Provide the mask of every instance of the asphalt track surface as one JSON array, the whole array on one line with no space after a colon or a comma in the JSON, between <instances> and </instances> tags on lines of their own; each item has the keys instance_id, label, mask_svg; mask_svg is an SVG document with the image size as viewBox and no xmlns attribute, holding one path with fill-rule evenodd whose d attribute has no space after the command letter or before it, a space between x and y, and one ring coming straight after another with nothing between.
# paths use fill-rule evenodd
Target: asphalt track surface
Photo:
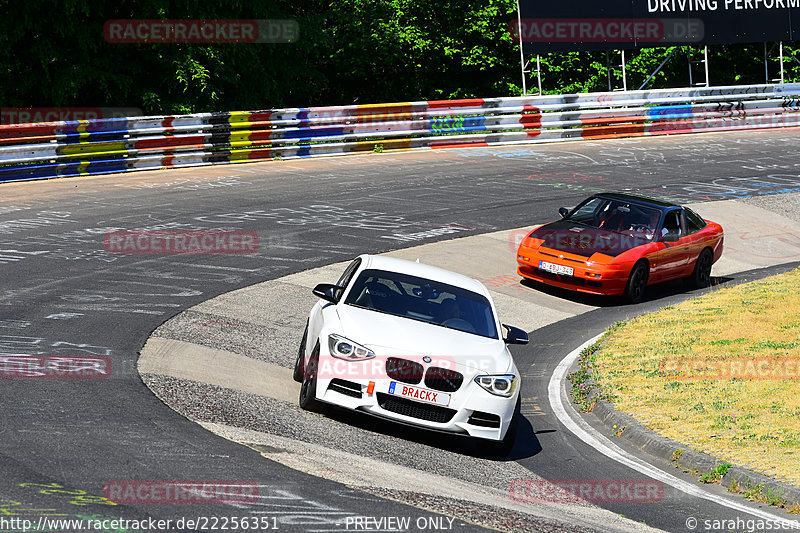
<instances>
[{"instance_id":1,"label":"asphalt track surface","mask_svg":"<svg viewBox=\"0 0 800 533\"><path fill-rule=\"evenodd\" d=\"M414 153L267 163L1 185L0 203L0 353L18 355L81 355L110 357L112 369L109 379L1 380L0 387L4 408L0 413L0 500L2 517L77 517L172 518L263 513L280 518L280 531L308 531L331 526L330 518L356 515L434 517L431 513L382 499L269 462L252 450L217 437L165 407L143 384L135 368L137 354L150 332L175 313L221 293L302 270L348 259L362 252L380 252L425 242L546 222L561 205L572 205L594 191L623 189L687 203L800 190L800 163L796 163L797 130L739 133ZM243 229L259 234L260 249L255 255L117 255L103 250L103 233L120 229ZM241 507L210 505L109 505L88 496L102 496L105 484L113 480L249 480L260 485L258 502ZM528 427L528 451L511 455L525 467L552 479L612 477L616 468L545 420ZM683 296L668 292L637 307L608 307L538 331L534 342L519 356L554 357L625 314L657 307ZM685 515L731 517L731 511L675 495L657 506L612 508L636 520L672 531L684 531ZM457 532L481 529L456 522Z\"/></svg>"}]
</instances>

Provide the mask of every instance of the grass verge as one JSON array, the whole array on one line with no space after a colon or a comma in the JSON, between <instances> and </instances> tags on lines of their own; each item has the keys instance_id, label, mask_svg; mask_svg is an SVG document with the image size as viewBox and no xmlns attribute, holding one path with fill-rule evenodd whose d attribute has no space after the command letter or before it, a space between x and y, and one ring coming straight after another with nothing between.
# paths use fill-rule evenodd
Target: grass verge
<instances>
[{"instance_id":1,"label":"grass verge","mask_svg":"<svg viewBox=\"0 0 800 533\"><path fill-rule=\"evenodd\" d=\"M719 290L632 320L613 328L598 346L591 347L582 354L579 371L570 376L576 401L585 409L590 409L592 399L584 391L587 383L599 388L601 397L608 399L650 429L699 451L800 487L800 268L790 272L759 281Z\"/></svg>"}]
</instances>

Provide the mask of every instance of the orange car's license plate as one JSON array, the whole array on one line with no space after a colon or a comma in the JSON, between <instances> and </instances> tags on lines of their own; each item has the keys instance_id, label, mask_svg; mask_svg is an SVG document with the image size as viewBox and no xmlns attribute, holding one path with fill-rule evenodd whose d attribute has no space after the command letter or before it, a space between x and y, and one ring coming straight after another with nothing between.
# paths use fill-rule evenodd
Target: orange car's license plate
<instances>
[{"instance_id":1,"label":"orange car's license plate","mask_svg":"<svg viewBox=\"0 0 800 533\"><path fill-rule=\"evenodd\" d=\"M388 390L389 394L405 398L427 403L444 406L448 406L450 401L450 394L445 393L438 391L433 391L396 382L391 382Z\"/></svg>"},{"instance_id":2,"label":"orange car's license plate","mask_svg":"<svg viewBox=\"0 0 800 533\"><path fill-rule=\"evenodd\" d=\"M556 274L566 275L571 276L574 274L574 268L542 261L540 261L539 266L540 269Z\"/></svg>"}]
</instances>

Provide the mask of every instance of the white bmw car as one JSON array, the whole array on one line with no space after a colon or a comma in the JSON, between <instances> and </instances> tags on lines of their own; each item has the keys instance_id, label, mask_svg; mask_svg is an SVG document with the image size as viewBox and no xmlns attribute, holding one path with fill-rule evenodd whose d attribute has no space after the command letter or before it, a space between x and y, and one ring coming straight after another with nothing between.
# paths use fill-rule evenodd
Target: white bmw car
<instances>
[{"instance_id":1,"label":"white bmw car","mask_svg":"<svg viewBox=\"0 0 800 533\"><path fill-rule=\"evenodd\" d=\"M440 268L390 257L361 255L348 266L336 284L320 284L312 291L321 299L311 310L294 368L294 379L302 383L299 402L303 409L312 409L322 402L419 427L478 438L492 452L507 453L513 443L519 412L520 375L506 344L527 344L529 336L520 329L500 324L488 290L478 281Z\"/></svg>"}]
</instances>

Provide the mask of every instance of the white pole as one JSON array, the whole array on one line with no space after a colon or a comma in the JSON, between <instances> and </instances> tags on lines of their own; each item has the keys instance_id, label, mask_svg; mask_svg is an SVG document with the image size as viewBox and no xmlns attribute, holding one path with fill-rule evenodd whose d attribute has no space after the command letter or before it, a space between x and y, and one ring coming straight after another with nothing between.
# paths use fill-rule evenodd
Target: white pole
<instances>
[{"instance_id":1,"label":"white pole","mask_svg":"<svg viewBox=\"0 0 800 533\"><path fill-rule=\"evenodd\" d=\"M521 68L523 95L527 95L527 90L525 72L525 67L523 47L522 32L522 28L520 8L519 0L517 0L518 31Z\"/></svg>"},{"instance_id":2,"label":"white pole","mask_svg":"<svg viewBox=\"0 0 800 533\"><path fill-rule=\"evenodd\" d=\"M709 75L708 51L708 46L704 46L704 54L705 76L705 86L710 88Z\"/></svg>"},{"instance_id":3,"label":"white pole","mask_svg":"<svg viewBox=\"0 0 800 533\"><path fill-rule=\"evenodd\" d=\"M780 83L783 84L784 82L784 65L783 63L784 59L783 48L783 44L781 40L780 45L779 51L780 61Z\"/></svg>"},{"instance_id":4,"label":"white pole","mask_svg":"<svg viewBox=\"0 0 800 533\"><path fill-rule=\"evenodd\" d=\"M764 47L764 54L765 76L765 84L769 84L770 80L769 79L768 62L768 58L767 43L765 42L763 43Z\"/></svg>"},{"instance_id":5,"label":"white pole","mask_svg":"<svg viewBox=\"0 0 800 533\"><path fill-rule=\"evenodd\" d=\"M542 81L541 74L540 59L540 55L537 54L537 73L538 87L539 95L542 95Z\"/></svg>"},{"instance_id":6,"label":"white pole","mask_svg":"<svg viewBox=\"0 0 800 533\"><path fill-rule=\"evenodd\" d=\"M623 87L623 91L627 91L626 70L626 62L625 51L623 50L621 51L622 55L622 75Z\"/></svg>"}]
</instances>

